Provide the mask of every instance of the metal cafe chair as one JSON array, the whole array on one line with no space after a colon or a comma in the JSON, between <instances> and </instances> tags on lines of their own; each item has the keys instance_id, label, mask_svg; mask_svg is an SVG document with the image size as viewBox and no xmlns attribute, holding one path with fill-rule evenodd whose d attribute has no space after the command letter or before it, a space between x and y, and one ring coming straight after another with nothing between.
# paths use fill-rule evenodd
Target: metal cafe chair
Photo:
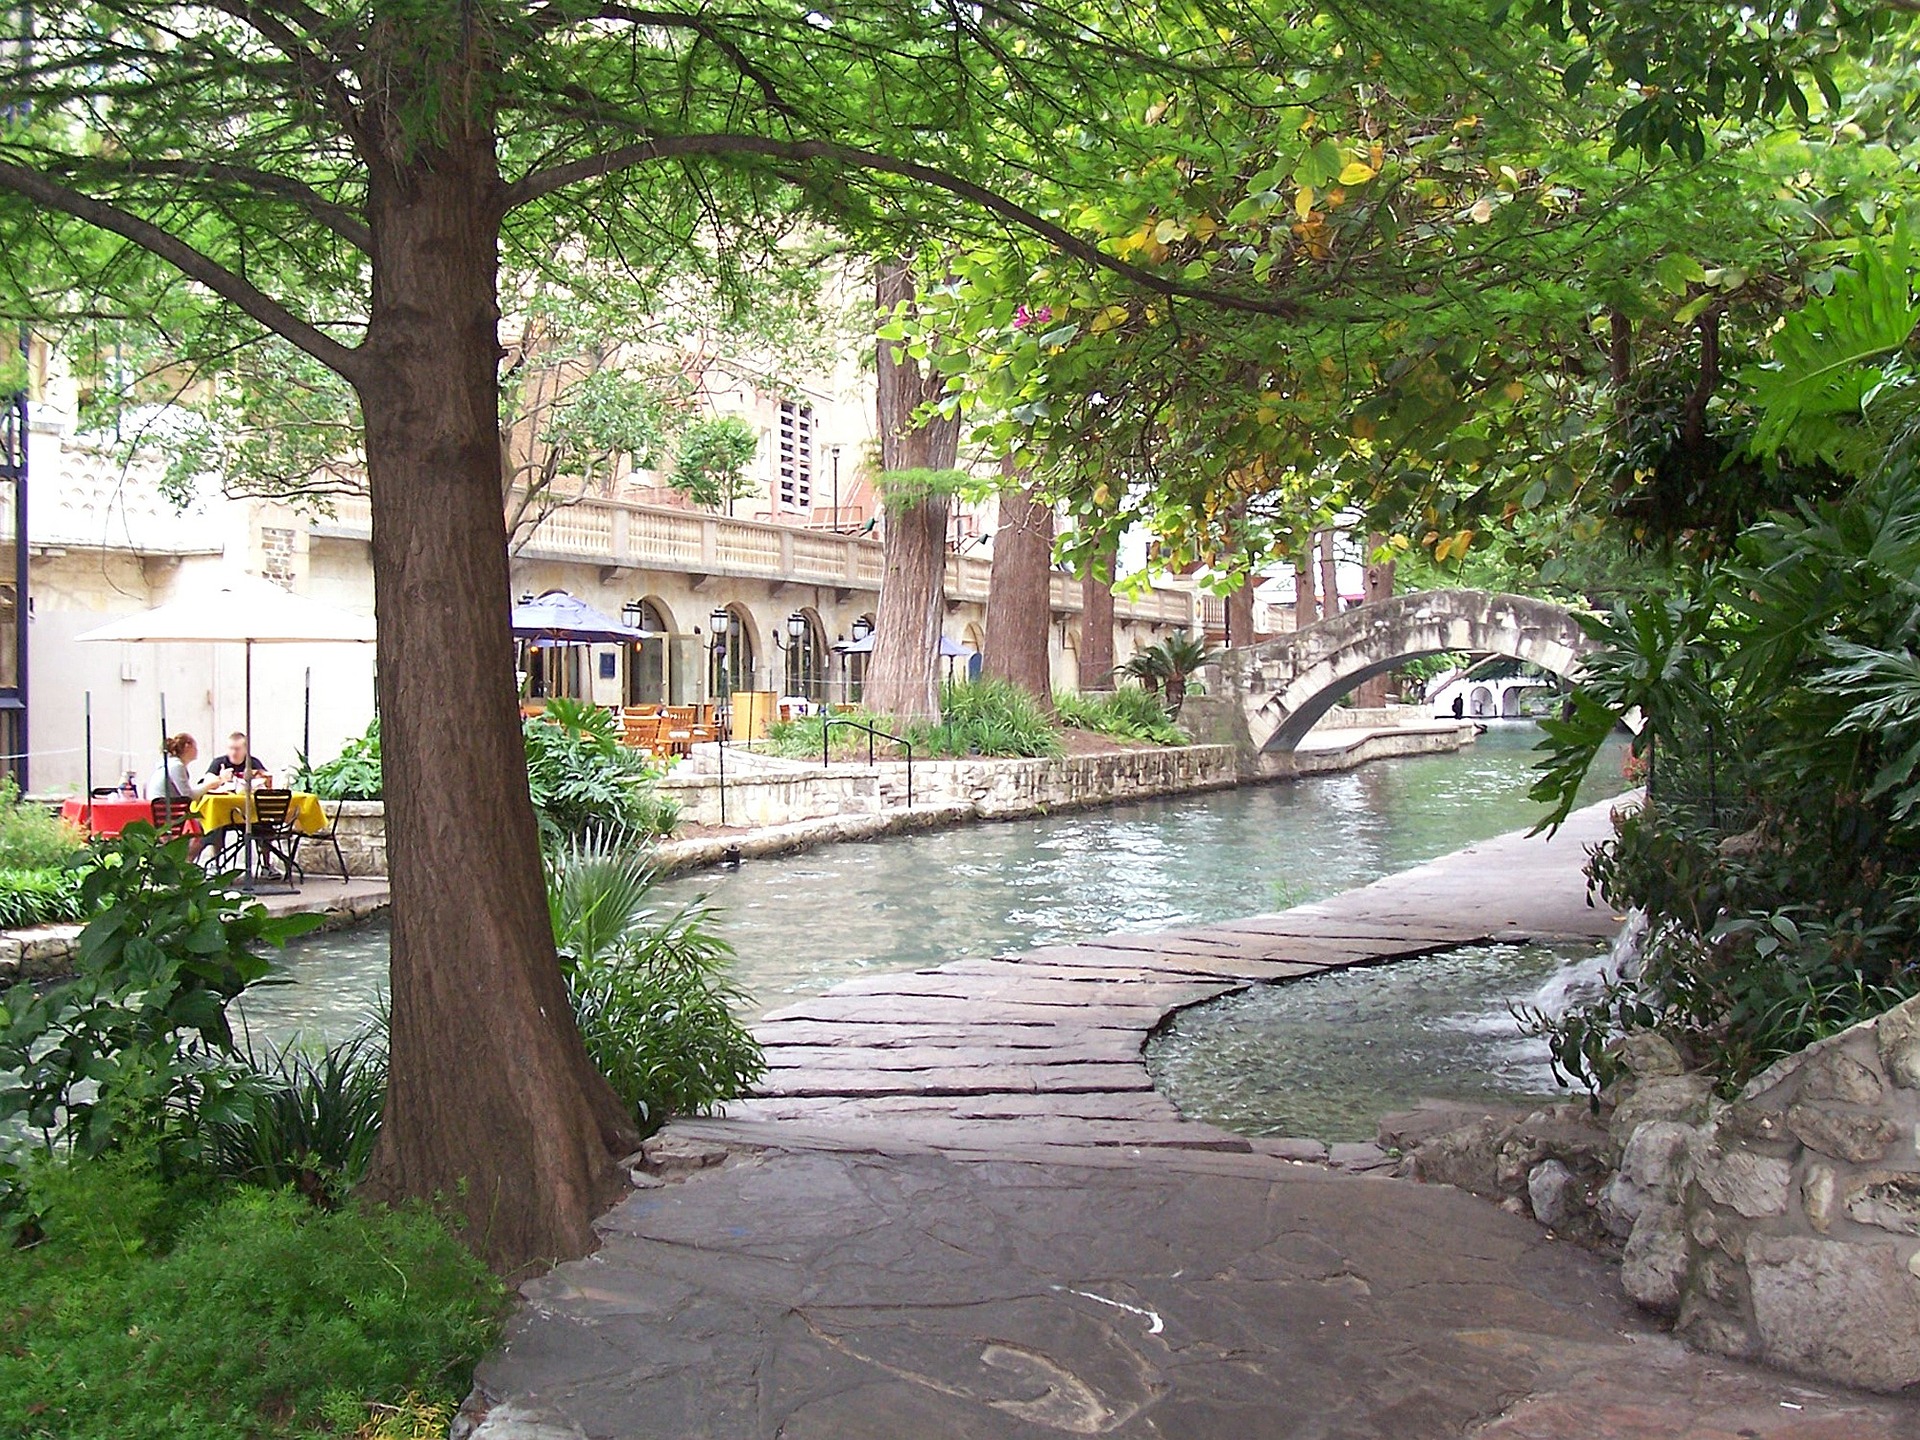
<instances>
[{"instance_id":1,"label":"metal cafe chair","mask_svg":"<svg viewBox=\"0 0 1920 1440\"><path fill-rule=\"evenodd\" d=\"M327 818L326 828L316 832L306 832L292 831L291 847L294 860L294 868L299 869L303 882L305 877L304 869L298 865L298 855L301 847L307 842L326 842L332 845L343 883L349 878L347 865L339 839L339 820L346 799L342 798L336 800L332 813Z\"/></svg>"},{"instance_id":2,"label":"metal cafe chair","mask_svg":"<svg viewBox=\"0 0 1920 1440\"><path fill-rule=\"evenodd\" d=\"M297 870L303 883L306 876L297 859L299 835L290 819L293 796L291 789L261 789L253 792L253 816L250 826L256 856L264 856L270 866L277 867L282 883L295 884L294 875Z\"/></svg>"}]
</instances>

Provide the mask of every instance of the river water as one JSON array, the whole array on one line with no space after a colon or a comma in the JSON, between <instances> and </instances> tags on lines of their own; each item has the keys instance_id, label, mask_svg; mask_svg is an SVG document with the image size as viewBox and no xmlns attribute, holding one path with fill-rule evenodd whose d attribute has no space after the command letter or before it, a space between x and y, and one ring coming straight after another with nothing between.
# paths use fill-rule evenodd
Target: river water
<instances>
[{"instance_id":1,"label":"river water","mask_svg":"<svg viewBox=\"0 0 1920 1440\"><path fill-rule=\"evenodd\" d=\"M1287 908L1354 887L1534 821L1540 811L1526 799L1538 732L1530 725L1500 725L1459 754L1374 762L1347 773L1081 812L853 843L674 878L656 890L662 906L708 902L737 955L736 973L753 1015L858 976L1114 933L1200 924ZM1155 1051L1154 1065L1182 1106L1243 1128L1316 1134L1291 1112L1274 1115L1258 1095L1291 1086L1301 1068L1261 1071L1260 1049L1297 1056L1300 1035L1324 1029L1333 1013L1372 1028L1371 1037L1342 1056L1340 1094L1369 1087L1365 1055L1388 1056L1413 1080L1439 1069L1469 1089L1491 1071L1496 1087L1526 1090L1544 1083L1540 1055L1507 1057L1508 1033L1470 1045L1447 1017L1505 1017L1505 999L1529 994L1567 958L1530 950L1489 960L1484 954L1450 965L1421 961L1255 993L1278 1008L1268 1046L1254 1010L1220 1021L1213 1008L1191 1013ZM244 1002L247 1025L258 1038L336 1038L363 1022L385 981L386 930L378 923L289 946L284 985L257 991ZM1591 775L1586 799L1620 793L1619 753L1610 752ZM1238 1090L1219 1067L1198 1064L1209 1045L1234 1056ZM1365 987L1413 985L1418 997L1389 1003ZM1351 1115L1320 1113L1312 1124L1365 1128ZM1417 1093L1446 1093L1440 1082Z\"/></svg>"}]
</instances>

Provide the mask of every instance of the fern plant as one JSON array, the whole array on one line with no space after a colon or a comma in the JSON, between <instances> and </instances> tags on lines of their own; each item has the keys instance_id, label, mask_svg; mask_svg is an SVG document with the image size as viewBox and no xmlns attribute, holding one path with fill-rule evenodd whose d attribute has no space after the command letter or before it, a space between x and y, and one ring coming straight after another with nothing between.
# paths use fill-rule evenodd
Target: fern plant
<instances>
[{"instance_id":1,"label":"fern plant","mask_svg":"<svg viewBox=\"0 0 1920 1440\"><path fill-rule=\"evenodd\" d=\"M1900 418L1911 418L1916 327L1920 327L1919 267L1904 224L1884 247L1864 247L1851 268L1835 271L1832 289L1787 316L1772 339L1772 362L1747 372L1759 418L1751 448L1761 459L1781 453L1803 462L1821 461L1856 477L1874 471Z\"/></svg>"}]
</instances>

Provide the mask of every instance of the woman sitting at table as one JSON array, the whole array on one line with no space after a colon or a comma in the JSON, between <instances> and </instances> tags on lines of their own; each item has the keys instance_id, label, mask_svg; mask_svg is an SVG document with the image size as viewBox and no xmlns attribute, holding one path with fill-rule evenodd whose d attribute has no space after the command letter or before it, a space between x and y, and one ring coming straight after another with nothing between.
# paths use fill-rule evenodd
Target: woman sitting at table
<instances>
[{"instance_id":1,"label":"woman sitting at table","mask_svg":"<svg viewBox=\"0 0 1920 1440\"><path fill-rule=\"evenodd\" d=\"M251 756L247 734L235 731L230 737L226 753L215 760L207 773L207 784L216 791L229 792L245 789L250 775L253 789L272 788L273 776L258 758Z\"/></svg>"},{"instance_id":2,"label":"woman sitting at table","mask_svg":"<svg viewBox=\"0 0 1920 1440\"><path fill-rule=\"evenodd\" d=\"M193 800L207 791L213 783L210 776L196 782L191 775L190 767L199 754L194 736L183 732L165 739L163 760L149 778L145 799L171 798Z\"/></svg>"}]
</instances>

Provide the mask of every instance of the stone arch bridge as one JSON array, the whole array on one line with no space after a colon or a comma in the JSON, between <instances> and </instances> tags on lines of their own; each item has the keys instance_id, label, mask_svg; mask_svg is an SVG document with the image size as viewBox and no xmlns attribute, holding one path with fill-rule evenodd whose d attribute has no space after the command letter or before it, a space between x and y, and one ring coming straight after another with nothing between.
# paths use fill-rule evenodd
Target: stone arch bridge
<instances>
[{"instance_id":1,"label":"stone arch bridge","mask_svg":"<svg viewBox=\"0 0 1920 1440\"><path fill-rule=\"evenodd\" d=\"M1573 679L1592 644L1569 609L1553 602L1507 594L1455 590L1418 593L1361 606L1297 631L1255 645L1225 652L1219 661L1202 672L1206 693L1190 700L1182 718L1197 737L1237 745L1255 770L1273 769L1336 701L1359 684L1416 658L1450 652L1505 656L1531 662L1554 674Z\"/></svg>"}]
</instances>

